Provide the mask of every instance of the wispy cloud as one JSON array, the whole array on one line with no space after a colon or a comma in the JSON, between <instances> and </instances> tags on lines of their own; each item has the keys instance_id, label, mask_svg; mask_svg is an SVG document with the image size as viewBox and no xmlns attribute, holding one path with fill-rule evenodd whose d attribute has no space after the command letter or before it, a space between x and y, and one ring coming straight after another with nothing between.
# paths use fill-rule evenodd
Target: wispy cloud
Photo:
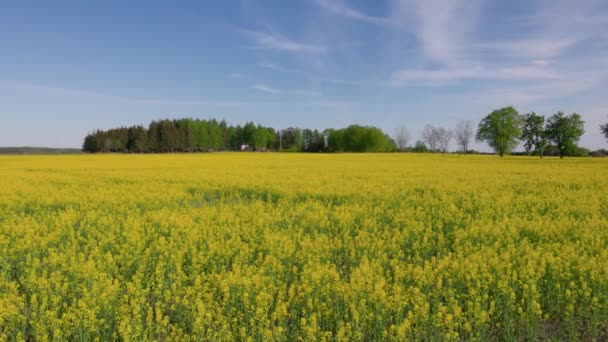
<instances>
[{"instance_id":1,"label":"wispy cloud","mask_svg":"<svg viewBox=\"0 0 608 342\"><path fill-rule=\"evenodd\" d=\"M597 73L591 78L586 75L608 66L603 62L590 62L588 58L572 58L583 46L600 45L605 49L594 49L595 55L608 57L608 44L604 43L606 34L602 28L608 27L608 16L603 0L583 0L576 2L565 0L535 0L527 9L499 15L500 25L506 24L508 34L488 34L486 25L491 24L486 11L494 6L490 0L388 0L387 16L375 16L357 8L347 0L309 0L319 9L326 13L359 22L378 26L383 34L385 51L379 51L380 59L399 60L399 56L386 54L396 51L385 47L396 44L409 45L401 66L386 71L384 81L378 68L369 68L376 74L356 73L358 80L350 80L338 73L311 71L304 67L287 66L269 62L259 63L260 67L277 72L298 75L310 81L338 85L364 87L437 87L462 84L475 88L482 80L484 85L497 89L497 93L521 102L540 101L555 97L572 95L596 87L607 79L608 75ZM317 55L327 51L324 46L295 42L269 29L263 32L248 31L249 36L259 48L291 51ZM265 86L255 89L272 94L285 94L290 92ZM599 6L604 6L603 10L597 10ZM485 90L478 93L489 93Z\"/></svg>"},{"instance_id":2,"label":"wispy cloud","mask_svg":"<svg viewBox=\"0 0 608 342\"><path fill-rule=\"evenodd\" d=\"M0 82L0 89L15 91L24 93L35 94L50 96L58 96L67 98L78 99L82 98L95 101L110 102L124 105L147 106L199 106L222 107L284 107L310 106L331 107L335 107L337 102L330 100L298 103L293 101L286 102L240 101L228 101L188 99L150 98L142 98L126 96L120 96L92 91L62 87L50 86L23 82L13 83ZM319 92L306 90L293 90L289 91L277 89L263 85L256 85L251 88L271 94L277 94L296 95L308 97L316 97L321 95Z\"/></svg>"},{"instance_id":3,"label":"wispy cloud","mask_svg":"<svg viewBox=\"0 0 608 342\"><path fill-rule=\"evenodd\" d=\"M265 32L249 30L243 30L244 34L252 41L256 48L297 53L310 54L323 54L327 51L326 47L308 43L298 42L288 38L276 32Z\"/></svg>"},{"instance_id":4,"label":"wispy cloud","mask_svg":"<svg viewBox=\"0 0 608 342\"><path fill-rule=\"evenodd\" d=\"M394 25L394 22L390 18L386 17L380 17L368 15L351 7L343 0L314 0L315 4L324 10L332 14L364 22L371 24L384 26L389 25Z\"/></svg>"},{"instance_id":5,"label":"wispy cloud","mask_svg":"<svg viewBox=\"0 0 608 342\"><path fill-rule=\"evenodd\" d=\"M573 46L578 40L574 38L561 38L539 37L540 38L523 39L519 40L484 42L473 45L470 50L476 50L486 55L490 55L494 57L517 57L529 59L542 59L553 58L562 55L565 51Z\"/></svg>"},{"instance_id":6,"label":"wispy cloud","mask_svg":"<svg viewBox=\"0 0 608 342\"><path fill-rule=\"evenodd\" d=\"M594 88L608 79L608 73L598 72L605 69L607 65L601 58L608 59L608 49L596 48L602 32L601 27L608 27L608 17L605 11L596 11L603 2L598 0L566 1L537 0L531 7L535 9L509 22L510 35L498 37L481 34L480 15L489 1L441 0L416 1L412 0L393 0L393 20L408 23L402 28L416 35L419 48L417 56L420 62L416 64L410 63L393 72L388 82L392 86L440 86L466 83L472 85L471 81L496 81L491 86L496 92L485 89L476 93L505 98L524 103L572 95ZM579 52L583 46L592 48L597 59L581 57Z\"/></svg>"},{"instance_id":7,"label":"wispy cloud","mask_svg":"<svg viewBox=\"0 0 608 342\"><path fill-rule=\"evenodd\" d=\"M268 62L259 63L260 67L277 72L291 74L296 74L302 76L308 80L316 82L331 84L343 85L361 87L384 87L385 84L378 82L374 82L358 80L351 80L347 79L326 77L320 76L314 72L306 71L301 69L291 68L280 65L273 63Z\"/></svg>"},{"instance_id":8,"label":"wispy cloud","mask_svg":"<svg viewBox=\"0 0 608 342\"><path fill-rule=\"evenodd\" d=\"M297 69L281 66L274 63L267 62L263 62L258 64L260 67L271 70L284 73L305 74L303 71Z\"/></svg>"},{"instance_id":9,"label":"wispy cloud","mask_svg":"<svg viewBox=\"0 0 608 342\"><path fill-rule=\"evenodd\" d=\"M398 71L392 76L391 83L394 86L409 85L442 85L465 80L482 80L519 81L550 80L559 79L559 75L553 71L549 70L543 65L532 64L528 66L506 67L491 69L481 67L473 68L460 68L436 70L412 70L406 69Z\"/></svg>"},{"instance_id":10,"label":"wispy cloud","mask_svg":"<svg viewBox=\"0 0 608 342\"><path fill-rule=\"evenodd\" d=\"M554 61L550 59L535 59L537 60L533 60L532 62L534 65L545 66L552 64Z\"/></svg>"},{"instance_id":11,"label":"wispy cloud","mask_svg":"<svg viewBox=\"0 0 608 342\"><path fill-rule=\"evenodd\" d=\"M551 100L570 97L596 88L608 78L608 72L564 72L560 74L558 79L539 81L535 81L519 83L515 85L506 85L496 84L491 87L485 87L477 88L472 91L460 94L460 100L480 104L494 104L499 103L513 105L516 107L542 103L551 103Z\"/></svg>"},{"instance_id":12,"label":"wispy cloud","mask_svg":"<svg viewBox=\"0 0 608 342\"><path fill-rule=\"evenodd\" d=\"M0 88L15 90L23 92L36 93L45 95L69 97L70 98L92 98L102 101L111 102L129 105L161 105L159 106L169 105L235 105L235 102L227 101L186 100L159 98L143 98L124 96L113 95L99 92L86 90L35 84L19 82L10 84L4 83L0 83Z\"/></svg>"},{"instance_id":13,"label":"wispy cloud","mask_svg":"<svg viewBox=\"0 0 608 342\"><path fill-rule=\"evenodd\" d=\"M284 95L296 95L301 96L312 97L321 96L320 92L309 90L284 90L275 88L265 85L261 84L257 84L252 86L253 89L270 94L275 95L283 94Z\"/></svg>"},{"instance_id":14,"label":"wispy cloud","mask_svg":"<svg viewBox=\"0 0 608 342\"><path fill-rule=\"evenodd\" d=\"M411 31L416 37L420 48L425 57L434 62L449 66L462 62L464 52L462 48L470 43L472 33L476 27L482 6L482 1L478 0L427 0L423 1L393 0L392 21L399 23L406 29Z\"/></svg>"},{"instance_id":15,"label":"wispy cloud","mask_svg":"<svg viewBox=\"0 0 608 342\"><path fill-rule=\"evenodd\" d=\"M264 85L259 84L257 85L253 85L252 88L260 91L263 92L275 95L281 93L281 91L277 89Z\"/></svg>"}]
</instances>

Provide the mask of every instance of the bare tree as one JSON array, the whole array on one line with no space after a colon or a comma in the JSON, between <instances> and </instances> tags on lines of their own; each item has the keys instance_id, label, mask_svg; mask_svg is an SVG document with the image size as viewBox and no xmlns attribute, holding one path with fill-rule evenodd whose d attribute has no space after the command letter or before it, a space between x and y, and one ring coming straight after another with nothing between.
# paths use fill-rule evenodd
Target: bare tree
<instances>
[{"instance_id":1,"label":"bare tree","mask_svg":"<svg viewBox=\"0 0 608 342\"><path fill-rule=\"evenodd\" d=\"M466 155L469 149L469 145L473 138L474 134L474 126L472 121L467 120L463 120L458 122L455 131L455 137L456 141L462 152Z\"/></svg>"},{"instance_id":2,"label":"bare tree","mask_svg":"<svg viewBox=\"0 0 608 342\"><path fill-rule=\"evenodd\" d=\"M395 143L398 149L398 150L402 151L406 149L408 146L411 139L411 136L409 132L405 126L401 126L396 129L395 134Z\"/></svg>"},{"instance_id":3,"label":"bare tree","mask_svg":"<svg viewBox=\"0 0 608 342\"><path fill-rule=\"evenodd\" d=\"M437 128L429 124L427 124L423 130L422 135L422 139L426 144L431 151L436 151L438 143L439 143L438 136Z\"/></svg>"},{"instance_id":4,"label":"bare tree","mask_svg":"<svg viewBox=\"0 0 608 342\"><path fill-rule=\"evenodd\" d=\"M437 139L439 143L440 150L444 153L448 152L449 147L449 143L452 137L452 132L448 129L442 128L444 127L438 127L440 128L436 128L436 131Z\"/></svg>"}]
</instances>

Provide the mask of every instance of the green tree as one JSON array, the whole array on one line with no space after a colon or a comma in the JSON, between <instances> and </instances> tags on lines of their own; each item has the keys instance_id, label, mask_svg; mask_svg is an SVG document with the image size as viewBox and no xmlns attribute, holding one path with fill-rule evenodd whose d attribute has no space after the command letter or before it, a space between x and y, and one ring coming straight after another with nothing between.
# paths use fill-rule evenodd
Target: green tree
<instances>
[{"instance_id":1,"label":"green tree","mask_svg":"<svg viewBox=\"0 0 608 342\"><path fill-rule=\"evenodd\" d=\"M219 123L215 119L211 119L213 120L208 121L209 125L208 127L208 131L210 143L210 147L214 150L219 150L223 148L223 133Z\"/></svg>"},{"instance_id":2,"label":"green tree","mask_svg":"<svg viewBox=\"0 0 608 342\"><path fill-rule=\"evenodd\" d=\"M547 137L557 148L559 152L560 158L577 152L578 149L577 144L580 138L584 133L584 122L579 113L573 113L565 116L563 112L558 112L549 118L547 122L546 133Z\"/></svg>"},{"instance_id":3,"label":"green tree","mask_svg":"<svg viewBox=\"0 0 608 342\"><path fill-rule=\"evenodd\" d=\"M181 120L180 129L181 137L181 141L183 148L187 151L196 151L196 141L194 135L194 129L196 125L196 120L190 118L186 118Z\"/></svg>"},{"instance_id":4,"label":"green tree","mask_svg":"<svg viewBox=\"0 0 608 342\"><path fill-rule=\"evenodd\" d=\"M254 123L252 122L247 122L243 128L242 133L242 141L241 143L249 145L251 147L255 146L256 130L257 129Z\"/></svg>"},{"instance_id":5,"label":"green tree","mask_svg":"<svg viewBox=\"0 0 608 342\"><path fill-rule=\"evenodd\" d=\"M418 153L425 153L429 151L426 145L423 141L419 140L417 140L412 150L413 152Z\"/></svg>"},{"instance_id":6,"label":"green tree","mask_svg":"<svg viewBox=\"0 0 608 342\"><path fill-rule=\"evenodd\" d=\"M324 139L322 134L318 130L304 129L302 134L303 136L303 151L308 152L321 152L324 148Z\"/></svg>"},{"instance_id":7,"label":"green tree","mask_svg":"<svg viewBox=\"0 0 608 342\"><path fill-rule=\"evenodd\" d=\"M258 126L254 133L254 144L256 151L258 151L266 149L268 144L269 138L269 133L267 129L259 125Z\"/></svg>"},{"instance_id":8,"label":"green tree","mask_svg":"<svg viewBox=\"0 0 608 342\"><path fill-rule=\"evenodd\" d=\"M117 152L124 151L125 147L123 143L120 139L114 139L112 140L111 141L111 149L112 151Z\"/></svg>"},{"instance_id":9,"label":"green tree","mask_svg":"<svg viewBox=\"0 0 608 342\"><path fill-rule=\"evenodd\" d=\"M160 122L156 121L152 121L148 128L148 137L147 142L148 148L150 152L160 152L161 148L160 140L161 138L161 126Z\"/></svg>"},{"instance_id":10,"label":"green tree","mask_svg":"<svg viewBox=\"0 0 608 342\"><path fill-rule=\"evenodd\" d=\"M225 149L228 150L237 150L238 140L238 136L237 127L231 126L230 126L226 128L225 137Z\"/></svg>"},{"instance_id":11,"label":"green tree","mask_svg":"<svg viewBox=\"0 0 608 342\"><path fill-rule=\"evenodd\" d=\"M608 123L605 124L600 126L600 128L603 134L608 141Z\"/></svg>"},{"instance_id":12,"label":"green tree","mask_svg":"<svg viewBox=\"0 0 608 342\"><path fill-rule=\"evenodd\" d=\"M512 107L506 107L494 111L486 116L479 124L476 136L476 141L484 141L498 153L502 157L510 152L518 145L521 134L521 118L518 112Z\"/></svg>"},{"instance_id":13,"label":"green tree","mask_svg":"<svg viewBox=\"0 0 608 342\"><path fill-rule=\"evenodd\" d=\"M89 152L93 153L98 152L100 151L100 147L98 144L97 134L100 132L98 130L97 132L89 134L86 136L83 144L82 151L85 152Z\"/></svg>"},{"instance_id":14,"label":"green tree","mask_svg":"<svg viewBox=\"0 0 608 342\"><path fill-rule=\"evenodd\" d=\"M174 152L176 148L176 142L173 122L169 120L161 120L160 125L160 133L159 137L160 149L161 152Z\"/></svg>"},{"instance_id":15,"label":"green tree","mask_svg":"<svg viewBox=\"0 0 608 342\"><path fill-rule=\"evenodd\" d=\"M296 151L301 151L303 146L303 133L301 129L297 128L290 127L286 129L280 130L279 148L283 150ZM278 139L278 137L274 139Z\"/></svg>"},{"instance_id":16,"label":"green tree","mask_svg":"<svg viewBox=\"0 0 608 342\"><path fill-rule=\"evenodd\" d=\"M303 138L302 129L298 128L295 128L294 133L294 141L297 151L301 151L303 146Z\"/></svg>"},{"instance_id":17,"label":"green tree","mask_svg":"<svg viewBox=\"0 0 608 342\"><path fill-rule=\"evenodd\" d=\"M129 128L129 133L128 137L127 150L130 152L136 152L141 153L145 152L148 148L147 143L148 145L148 133L143 126L134 126Z\"/></svg>"},{"instance_id":18,"label":"green tree","mask_svg":"<svg viewBox=\"0 0 608 342\"><path fill-rule=\"evenodd\" d=\"M265 129L267 137L267 141L266 148L268 149L272 149L276 144L277 135L276 131L272 128L270 127L266 127Z\"/></svg>"},{"instance_id":19,"label":"green tree","mask_svg":"<svg viewBox=\"0 0 608 342\"><path fill-rule=\"evenodd\" d=\"M344 130L340 129L340 130L329 129L325 131L328 136L328 147L330 151L335 152L343 152L344 150Z\"/></svg>"},{"instance_id":20,"label":"green tree","mask_svg":"<svg viewBox=\"0 0 608 342\"><path fill-rule=\"evenodd\" d=\"M523 116L522 121L523 121L522 130L522 139L524 142L524 146L527 152L532 152L537 154L543 159L545 149L547 148L548 142L545 130L545 117L532 112Z\"/></svg>"},{"instance_id":21,"label":"green tree","mask_svg":"<svg viewBox=\"0 0 608 342\"><path fill-rule=\"evenodd\" d=\"M395 151L396 147L394 141L387 135L378 128L370 126L351 125L344 129L336 130L328 130L329 135L328 142L329 149L332 151L341 152L384 152Z\"/></svg>"}]
</instances>

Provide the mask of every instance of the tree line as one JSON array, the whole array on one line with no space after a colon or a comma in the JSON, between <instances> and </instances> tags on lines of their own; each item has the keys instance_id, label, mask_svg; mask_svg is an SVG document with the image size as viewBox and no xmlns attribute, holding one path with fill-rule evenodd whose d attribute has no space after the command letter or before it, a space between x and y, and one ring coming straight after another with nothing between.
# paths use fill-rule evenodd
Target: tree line
<instances>
[{"instance_id":1,"label":"tree line","mask_svg":"<svg viewBox=\"0 0 608 342\"><path fill-rule=\"evenodd\" d=\"M513 107L506 107L489 113L481 122L476 135L477 140L486 142L501 156L511 152L518 145L520 140L523 141L525 150L530 154L537 155L542 158L548 150L554 150L561 157L578 154L581 149L577 144L585 131L583 118L579 113L566 114L559 112L547 118L532 112L521 116Z\"/></svg>"},{"instance_id":2,"label":"tree line","mask_svg":"<svg viewBox=\"0 0 608 342\"><path fill-rule=\"evenodd\" d=\"M542 158L546 155L565 157L566 156L582 156L587 155L608 156L608 151L602 150L591 152L577 145L581 137L585 133L584 122L580 114L574 113L567 115L560 111L548 117L533 112L521 115L513 106L495 110L483 118L475 131L472 121L458 121L454 130L428 125L424 127L419 141L411 148L408 144L410 137L408 131L403 127L398 128L395 133L395 139L399 150L417 152L448 152L449 142L454 138L458 147L458 152L465 154L475 152L468 149L473 140L486 143L500 156L513 153L514 149L522 142L526 152L517 154L537 155ZM600 126L600 130L608 141L608 123Z\"/></svg>"},{"instance_id":3,"label":"tree line","mask_svg":"<svg viewBox=\"0 0 608 342\"><path fill-rule=\"evenodd\" d=\"M83 152L94 152L164 153L177 152L224 151L266 151L273 150L301 152L390 152L396 149L393 140L378 128L369 126L352 125L343 129L327 129L322 131L310 129L290 128L278 130L248 122L244 125L231 126L224 121L184 118L153 121L146 127L140 125L102 130L97 130L84 137Z\"/></svg>"},{"instance_id":4,"label":"tree line","mask_svg":"<svg viewBox=\"0 0 608 342\"><path fill-rule=\"evenodd\" d=\"M579 113L566 114L559 112L549 117L531 112L521 116L513 106L495 110L483 118L476 129L470 120L459 121L453 130L428 124L424 127L420 139L410 146L411 135L404 125L396 129L393 138L386 134L379 128L371 126L351 125L342 129L326 129L322 131L314 129L289 128L278 130L249 122L243 125L229 125L224 121L183 118L152 121L147 127L140 125L93 131L84 138L83 152L96 152L159 153L214 151L282 151L305 152L437 152L447 153L452 139L456 144L458 153L476 153L469 148L473 141L486 142L500 157L510 153L522 142L527 155L557 155L561 157L575 155L586 155L588 151L576 145L585 131L583 118ZM600 126L600 130L608 141L608 123ZM608 150L595 151L602 155L608 155Z\"/></svg>"}]
</instances>

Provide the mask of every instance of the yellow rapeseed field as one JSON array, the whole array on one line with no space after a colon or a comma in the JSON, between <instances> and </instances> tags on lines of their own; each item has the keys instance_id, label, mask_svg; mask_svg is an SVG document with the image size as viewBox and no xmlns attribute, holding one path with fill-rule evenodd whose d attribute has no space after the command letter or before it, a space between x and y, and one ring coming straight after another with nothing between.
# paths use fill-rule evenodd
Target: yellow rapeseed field
<instances>
[{"instance_id":1,"label":"yellow rapeseed field","mask_svg":"<svg viewBox=\"0 0 608 342\"><path fill-rule=\"evenodd\" d=\"M28 156L0 157L0 339L45 341L236 340L328 340L351 341L390 340L454 340L591 339L608 337L608 160L475 156L392 154L310 154L220 153L212 154Z\"/></svg>"}]
</instances>

